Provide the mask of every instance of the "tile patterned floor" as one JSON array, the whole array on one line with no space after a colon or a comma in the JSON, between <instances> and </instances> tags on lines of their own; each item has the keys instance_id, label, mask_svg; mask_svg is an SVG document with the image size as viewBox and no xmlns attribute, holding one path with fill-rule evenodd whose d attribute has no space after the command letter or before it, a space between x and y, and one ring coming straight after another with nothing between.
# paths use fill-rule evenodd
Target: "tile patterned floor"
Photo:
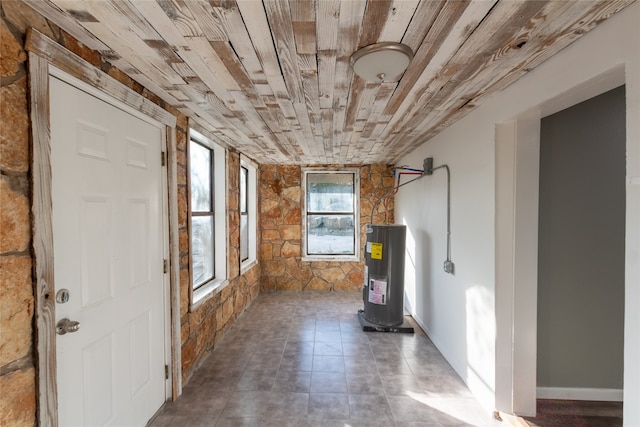
<instances>
[{"instance_id":1,"label":"tile patterned floor","mask_svg":"<svg viewBox=\"0 0 640 427\"><path fill-rule=\"evenodd\" d=\"M416 334L362 332L356 314L362 307L361 293L280 293L260 294L240 318L220 344L204 361L184 388L182 396L175 402L168 402L151 423L151 427L179 426L183 427L200 426L316 426L321 427L398 426L504 426L479 405L457 375L427 337L416 327Z\"/></svg>"}]
</instances>

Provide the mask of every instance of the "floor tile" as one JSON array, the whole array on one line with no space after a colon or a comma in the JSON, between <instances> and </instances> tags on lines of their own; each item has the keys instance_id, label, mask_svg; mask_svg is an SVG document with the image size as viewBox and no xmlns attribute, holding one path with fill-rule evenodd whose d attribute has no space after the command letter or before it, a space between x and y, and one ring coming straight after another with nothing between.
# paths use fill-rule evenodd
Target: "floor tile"
<instances>
[{"instance_id":1,"label":"floor tile","mask_svg":"<svg viewBox=\"0 0 640 427\"><path fill-rule=\"evenodd\" d=\"M314 347L313 354L323 356L343 356L342 342L316 342Z\"/></svg>"},{"instance_id":2,"label":"floor tile","mask_svg":"<svg viewBox=\"0 0 640 427\"><path fill-rule=\"evenodd\" d=\"M222 418L259 418L263 419L296 417L307 416L309 400L309 394L305 393L299 393L264 391L240 391L233 393L221 415Z\"/></svg>"},{"instance_id":3,"label":"floor tile","mask_svg":"<svg viewBox=\"0 0 640 427\"><path fill-rule=\"evenodd\" d=\"M313 354L289 354L283 356L281 360L280 366L280 370L312 371L314 357Z\"/></svg>"},{"instance_id":4,"label":"floor tile","mask_svg":"<svg viewBox=\"0 0 640 427\"><path fill-rule=\"evenodd\" d=\"M384 395L384 390L379 374L364 373L366 374L347 374L346 378L347 380L347 385L349 394L381 395Z\"/></svg>"},{"instance_id":5,"label":"floor tile","mask_svg":"<svg viewBox=\"0 0 640 427\"><path fill-rule=\"evenodd\" d=\"M342 338L341 334L339 330L316 330L315 335L315 342L342 342Z\"/></svg>"},{"instance_id":6,"label":"floor tile","mask_svg":"<svg viewBox=\"0 0 640 427\"><path fill-rule=\"evenodd\" d=\"M320 393L346 393L348 389L345 375L344 373L326 372L313 372L311 376L311 392Z\"/></svg>"},{"instance_id":7,"label":"floor tile","mask_svg":"<svg viewBox=\"0 0 640 427\"><path fill-rule=\"evenodd\" d=\"M328 419L349 419L349 406L348 395L344 394L336 394L332 393L328 394L318 393L311 393L309 399L309 404L308 415L309 419L323 420Z\"/></svg>"},{"instance_id":8,"label":"floor tile","mask_svg":"<svg viewBox=\"0 0 640 427\"><path fill-rule=\"evenodd\" d=\"M345 372L344 358L341 356L319 356L313 355L313 363L312 370L315 372Z\"/></svg>"},{"instance_id":9,"label":"floor tile","mask_svg":"<svg viewBox=\"0 0 640 427\"><path fill-rule=\"evenodd\" d=\"M349 399L350 416L354 419L367 420L385 420L388 422L392 422L392 414L389 405L385 396L357 394L358 395L350 394Z\"/></svg>"},{"instance_id":10,"label":"floor tile","mask_svg":"<svg viewBox=\"0 0 640 427\"><path fill-rule=\"evenodd\" d=\"M286 371L280 370L276 375L272 390L277 391L302 392L310 392L311 372L293 371Z\"/></svg>"},{"instance_id":11,"label":"floor tile","mask_svg":"<svg viewBox=\"0 0 640 427\"><path fill-rule=\"evenodd\" d=\"M236 385L236 390L242 391L261 390L271 390L273 386L277 371L273 370L268 371L252 370L246 370L241 377Z\"/></svg>"}]
</instances>

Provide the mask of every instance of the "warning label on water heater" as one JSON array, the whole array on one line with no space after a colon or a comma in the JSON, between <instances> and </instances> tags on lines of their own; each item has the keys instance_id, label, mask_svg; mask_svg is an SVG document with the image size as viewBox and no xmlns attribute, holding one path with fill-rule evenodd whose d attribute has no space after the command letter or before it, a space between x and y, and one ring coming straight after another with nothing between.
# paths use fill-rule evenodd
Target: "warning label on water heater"
<instances>
[{"instance_id":1,"label":"warning label on water heater","mask_svg":"<svg viewBox=\"0 0 640 427\"><path fill-rule=\"evenodd\" d=\"M371 258L374 259L381 260L382 258L383 243L371 243Z\"/></svg>"},{"instance_id":2,"label":"warning label on water heater","mask_svg":"<svg viewBox=\"0 0 640 427\"><path fill-rule=\"evenodd\" d=\"M371 278L369 281L369 286L368 299L370 303L381 305L387 305L387 281L385 280Z\"/></svg>"}]
</instances>

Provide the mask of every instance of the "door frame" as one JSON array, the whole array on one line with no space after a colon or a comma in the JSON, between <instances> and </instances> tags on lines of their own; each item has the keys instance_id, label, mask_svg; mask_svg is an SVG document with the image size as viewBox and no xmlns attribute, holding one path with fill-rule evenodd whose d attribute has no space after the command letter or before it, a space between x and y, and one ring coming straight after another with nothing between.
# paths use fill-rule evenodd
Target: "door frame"
<instances>
[{"instance_id":1,"label":"door frame","mask_svg":"<svg viewBox=\"0 0 640 427\"><path fill-rule=\"evenodd\" d=\"M39 425L58 426L55 315L55 295L50 156L51 152L49 86L49 77L56 77L100 99L161 128L163 140L162 145L167 154L167 168L162 172L163 200L164 255L169 261L170 269L164 277L165 291L165 358L168 362L170 374L166 385L165 396L170 396L174 401L181 393L181 377L178 224L177 219L177 192L176 117L145 98L34 29L29 29L24 47L29 53L30 114L33 148L31 171L33 194L32 204L35 299L35 341L38 376L36 381L38 393L37 404Z\"/></svg>"},{"instance_id":2,"label":"door frame","mask_svg":"<svg viewBox=\"0 0 640 427\"><path fill-rule=\"evenodd\" d=\"M537 395L537 326L539 173L540 127L542 118L587 100L626 83L625 65L618 65L523 113L508 121L497 123L495 131L496 193L496 328L496 406L498 410L524 416L535 416ZM625 342L629 337L625 329ZM626 215L628 222L629 212L628 205ZM628 274L624 284L626 288L628 279ZM625 354L625 365L629 363Z\"/></svg>"}]
</instances>

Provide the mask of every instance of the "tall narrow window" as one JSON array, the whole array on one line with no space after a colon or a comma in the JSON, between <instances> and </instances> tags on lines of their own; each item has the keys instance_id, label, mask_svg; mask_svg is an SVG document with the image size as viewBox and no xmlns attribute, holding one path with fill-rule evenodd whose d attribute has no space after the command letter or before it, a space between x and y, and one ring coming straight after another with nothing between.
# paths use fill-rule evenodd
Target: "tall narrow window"
<instances>
[{"instance_id":1,"label":"tall narrow window","mask_svg":"<svg viewBox=\"0 0 640 427\"><path fill-rule=\"evenodd\" d=\"M318 258L352 259L358 256L358 246L356 242L358 226L358 192L359 183L357 170L333 171L318 171L308 170L304 172L305 210L303 218L305 231L305 257Z\"/></svg>"},{"instance_id":2,"label":"tall narrow window","mask_svg":"<svg viewBox=\"0 0 640 427\"><path fill-rule=\"evenodd\" d=\"M215 277L215 249L214 240L215 236L214 217L214 196L213 175L214 155L213 150L191 139L189 147L190 151L190 183L191 205L191 248L192 270L192 285L195 290Z\"/></svg>"},{"instance_id":3,"label":"tall narrow window","mask_svg":"<svg viewBox=\"0 0 640 427\"><path fill-rule=\"evenodd\" d=\"M249 223L248 200L248 188L249 172L247 168L241 165L240 174L240 244L241 262L245 262L249 257Z\"/></svg>"},{"instance_id":4,"label":"tall narrow window","mask_svg":"<svg viewBox=\"0 0 640 427\"><path fill-rule=\"evenodd\" d=\"M241 156L240 181L240 262L241 273L252 267L257 261L256 251L257 243L257 165L245 156Z\"/></svg>"}]
</instances>

